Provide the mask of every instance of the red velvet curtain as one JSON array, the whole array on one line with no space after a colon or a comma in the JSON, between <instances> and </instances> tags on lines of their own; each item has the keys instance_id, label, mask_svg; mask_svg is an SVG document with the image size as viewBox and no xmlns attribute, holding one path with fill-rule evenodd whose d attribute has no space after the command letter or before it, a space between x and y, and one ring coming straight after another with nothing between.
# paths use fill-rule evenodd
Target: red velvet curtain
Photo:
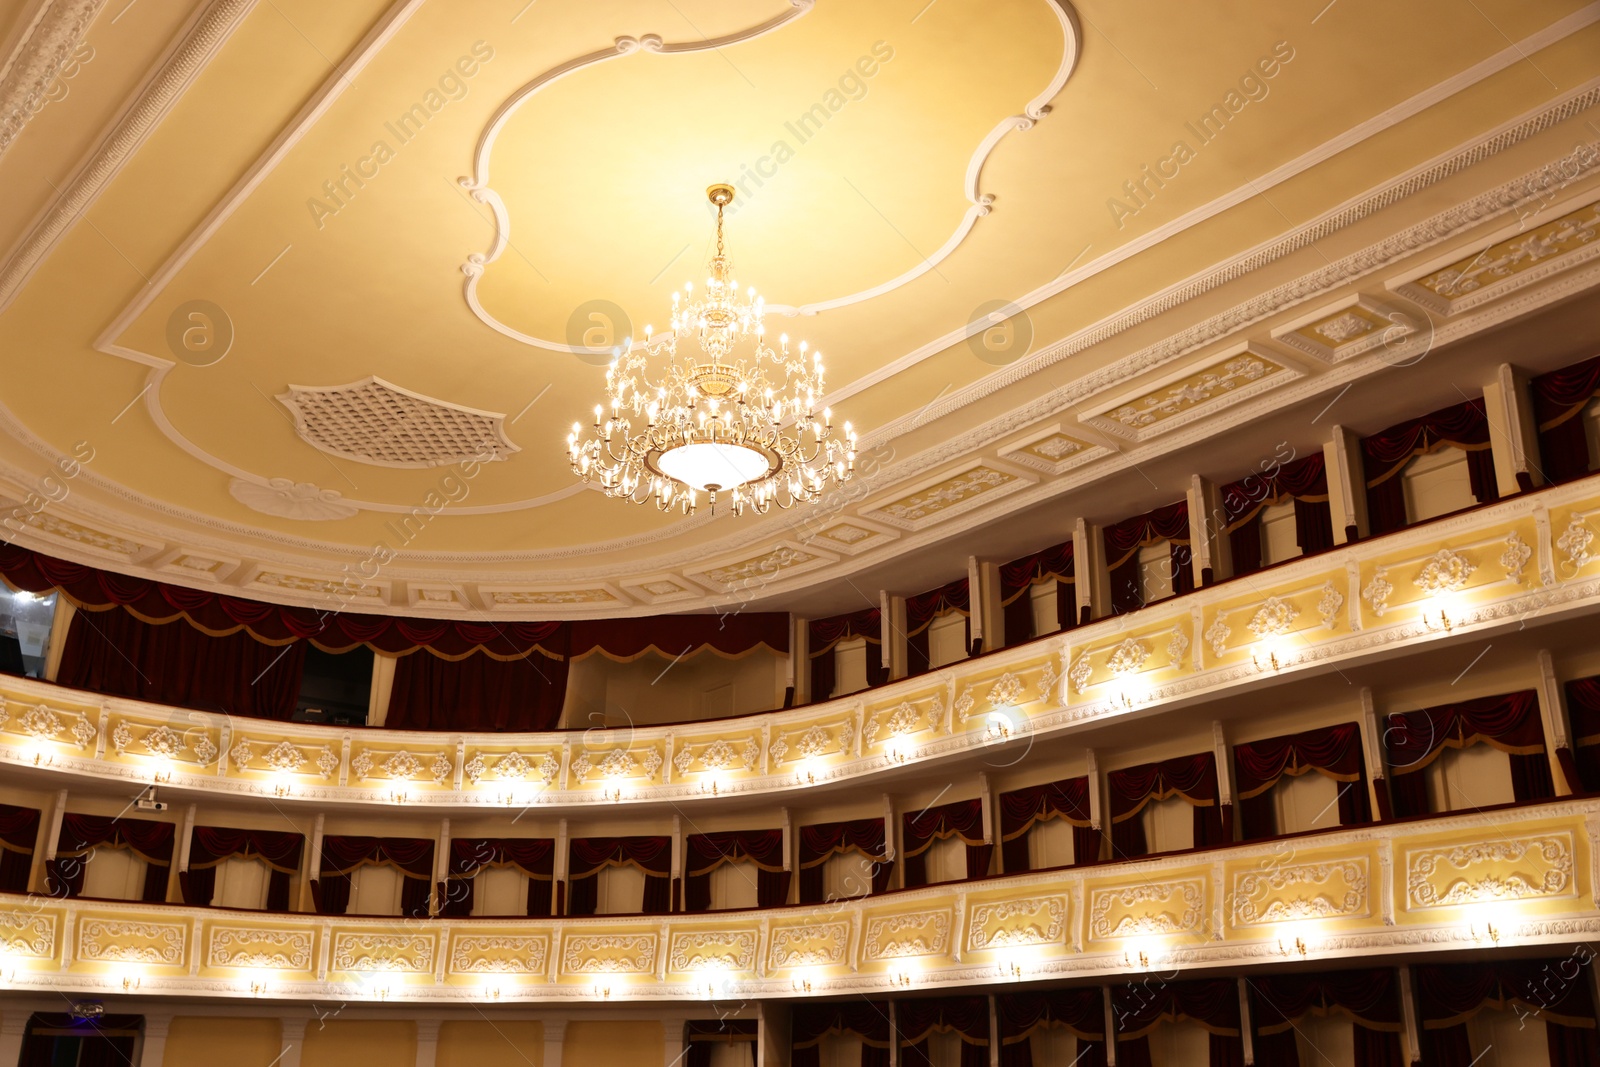
<instances>
[{"instance_id":1,"label":"red velvet curtain","mask_svg":"<svg viewBox=\"0 0 1600 1067\"><path fill-rule=\"evenodd\" d=\"M1596 1039L1596 1017L1584 960L1575 952L1564 957L1529 960L1503 960L1457 965L1423 965L1414 968L1426 1064L1468 1067L1473 1061L1468 1042L1466 1022L1481 1009L1502 1009L1535 1016L1546 1023L1551 1065L1587 1065L1600 1062L1600 1043Z\"/></svg>"},{"instance_id":2,"label":"red velvet curtain","mask_svg":"<svg viewBox=\"0 0 1600 1067\"><path fill-rule=\"evenodd\" d=\"M966 845L966 879L987 877L993 845L985 841L982 799L974 799L924 809L918 813L904 815L901 857L904 867L904 883L907 888L929 884L926 869L926 852L936 841L957 837Z\"/></svg>"},{"instance_id":3,"label":"red velvet curtain","mask_svg":"<svg viewBox=\"0 0 1600 1067\"><path fill-rule=\"evenodd\" d=\"M1480 397L1402 422L1361 440L1368 502L1369 534L1380 535L1406 526L1404 487L1399 473L1415 456L1453 445L1467 452L1472 492L1481 504L1499 499L1490 445L1489 426L1484 400Z\"/></svg>"},{"instance_id":4,"label":"red velvet curtain","mask_svg":"<svg viewBox=\"0 0 1600 1067\"><path fill-rule=\"evenodd\" d=\"M1600 792L1600 676L1569 681L1565 687L1573 749L1564 760L1568 777L1576 788L1588 793Z\"/></svg>"},{"instance_id":5,"label":"red velvet curtain","mask_svg":"<svg viewBox=\"0 0 1600 1067\"><path fill-rule=\"evenodd\" d=\"M1107 565L1109 571L1113 613L1120 614L1135 610L1144 605L1144 584L1141 579L1138 554L1141 548L1165 541L1170 545L1169 561L1174 595L1193 590L1192 560L1186 499L1107 526L1103 532Z\"/></svg>"},{"instance_id":6,"label":"red velvet curtain","mask_svg":"<svg viewBox=\"0 0 1600 1067\"><path fill-rule=\"evenodd\" d=\"M104 611L79 611L69 626L58 678L59 684L98 693L254 718L288 720L295 710L305 658L305 643L298 641L279 647L264 644L242 631L214 637L178 620L161 624L145 622L119 607Z\"/></svg>"},{"instance_id":7,"label":"red velvet curtain","mask_svg":"<svg viewBox=\"0 0 1600 1067\"><path fill-rule=\"evenodd\" d=\"M1003 993L996 997L1001 1067L1035 1067L1028 1036L1042 1027L1056 1027L1068 1030L1078 1039L1078 1058L1072 1067L1105 1067L1104 994L1101 987L1089 986L1033 992Z\"/></svg>"},{"instance_id":8,"label":"red velvet curtain","mask_svg":"<svg viewBox=\"0 0 1600 1067\"><path fill-rule=\"evenodd\" d=\"M390 729L493 732L552 731L559 724L568 681L569 661L535 653L519 659L503 660L479 652L456 660L420 655L405 656L398 661L385 724Z\"/></svg>"},{"instance_id":9,"label":"red velvet curtain","mask_svg":"<svg viewBox=\"0 0 1600 1067\"><path fill-rule=\"evenodd\" d=\"M808 650L811 703L828 700L836 684L835 646L842 640L860 638L866 641L866 671L869 688L888 682L888 668L882 665L882 633L880 608L872 607L861 611L810 621L808 625Z\"/></svg>"},{"instance_id":10,"label":"red velvet curtain","mask_svg":"<svg viewBox=\"0 0 1600 1067\"><path fill-rule=\"evenodd\" d=\"M383 838L360 836L328 835L322 841L320 877L311 886L318 913L338 915L346 914L352 889L352 874L362 866L391 866L403 874L401 911L403 917L424 918L428 916L434 873L434 841L429 839Z\"/></svg>"},{"instance_id":11,"label":"red velvet curtain","mask_svg":"<svg viewBox=\"0 0 1600 1067\"><path fill-rule=\"evenodd\" d=\"M1372 968L1316 974L1268 973L1250 978L1256 1061L1263 1064L1298 1063L1295 1039L1296 1024L1305 1017L1341 1014L1351 1018L1355 1031L1355 1067L1402 1067L1400 994L1397 971L1387 968Z\"/></svg>"},{"instance_id":12,"label":"red velvet curtain","mask_svg":"<svg viewBox=\"0 0 1600 1067\"><path fill-rule=\"evenodd\" d=\"M1514 793L1517 801L1549 798L1555 794L1545 751L1537 694L1533 689L1388 716L1385 733L1390 790L1396 817L1429 813L1425 776L1418 773L1432 763L1444 748L1462 748L1484 742L1510 755Z\"/></svg>"},{"instance_id":13,"label":"red velvet curtain","mask_svg":"<svg viewBox=\"0 0 1600 1067\"><path fill-rule=\"evenodd\" d=\"M782 829L765 829L688 835L685 839L686 860L685 879L685 912L706 912L711 908L710 874L723 864L734 861L748 862L757 867L757 907L777 907L786 904L790 879L783 847Z\"/></svg>"},{"instance_id":14,"label":"red velvet curtain","mask_svg":"<svg viewBox=\"0 0 1600 1067\"><path fill-rule=\"evenodd\" d=\"M822 903L825 896L823 866L828 858L836 853L855 852L876 861L871 894L886 892L893 864L886 860L885 829L883 819L879 818L803 826L799 830L799 903Z\"/></svg>"},{"instance_id":15,"label":"red velvet curtain","mask_svg":"<svg viewBox=\"0 0 1600 1067\"><path fill-rule=\"evenodd\" d=\"M912 999L896 1001L895 1020L902 1067L932 1067L928 1049L928 1036L935 1032L954 1032L961 1037L960 1067L989 1067L990 1022L987 996L954 996L934 999Z\"/></svg>"},{"instance_id":16,"label":"red velvet curtain","mask_svg":"<svg viewBox=\"0 0 1600 1067\"><path fill-rule=\"evenodd\" d=\"M1015 559L999 567L1005 648L1019 645L1035 637L1031 591L1034 584L1046 581L1056 582L1056 619L1059 630L1073 629L1077 621L1073 543L1070 539L1040 551Z\"/></svg>"},{"instance_id":17,"label":"red velvet curtain","mask_svg":"<svg viewBox=\"0 0 1600 1067\"><path fill-rule=\"evenodd\" d=\"M1325 458L1319 450L1294 462L1252 474L1222 487L1220 495L1230 540L1234 576L1256 572L1262 565L1260 514L1264 508L1292 500L1295 508L1297 542L1303 554L1308 555L1333 547Z\"/></svg>"},{"instance_id":18,"label":"red velvet curtain","mask_svg":"<svg viewBox=\"0 0 1600 1067\"><path fill-rule=\"evenodd\" d=\"M16 587L43 594L57 588L79 607L96 613L120 605L145 622L165 623L181 617L212 637L246 630L263 643L282 645L304 638L328 652L343 652L363 643L384 654L403 655L424 647L441 657L461 657L481 648L504 658L521 658L551 635L567 633L570 623L542 622L428 620L346 612L332 595L327 609L295 608L242 599L207 590L196 590L101 570L34 553L14 545L0 544L0 574Z\"/></svg>"},{"instance_id":19,"label":"red velvet curtain","mask_svg":"<svg viewBox=\"0 0 1600 1067\"><path fill-rule=\"evenodd\" d=\"M1533 378L1530 385L1539 440L1541 469L1546 481L1559 484L1589 474L1593 460L1590 455L1582 412L1600 391L1600 355L1573 365Z\"/></svg>"},{"instance_id":20,"label":"red velvet curtain","mask_svg":"<svg viewBox=\"0 0 1600 1067\"><path fill-rule=\"evenodd\" d=\"M551 914L551 893L553 872L554 840L542 838L451 838L447 882L441 889L440 914L449 917L470 916L474 905L474 878L483 870L493 868L515 868L528 877L525 915L542 918Z\"/></svg>"},{"instance_id":21,"label":"red velvet curtain","mask_svg":"<svg viewBox=\"0 0 1600 1067\"><path fill-rule=\"evenodd\" d=\"M304 837L297 832L242 829L210 826L194 826L191 838L187 871L180 872L179 880L185 903L194 906L210 906L214 895L216 868L227 859L236 857L259 860L267 865L270 871L266 908L270 911L283 912L291 910L290 898L293 879L299 872L304 844Z\"/></svg>"},{"instance_id":22,"label":"red velvet curtain","mask_svg":"<svg viewBox=\"0 0 1600 1067\"><path fill-rule=\"evenodd\" d=\"M27 893L32 862L42 815L36 809L0 804L0 892L13 893Z\"/></svg>"},{"instance_id":23,"label":"red velvet curtain","mask_svg":"<svg viewBox=\"0 0 1600 1067\"><path fill-rule=\"evenodd\" d=\"M1089 785L1086 776L1010 791L999 796L1002 862L1005 873L1015 873L1032 869L1029 857L1028 836L1034 825L1048 819L1059 819L1073 826L1074 867L1097 862L1101 835L1092 825L1090 815Z\"/></svg>"},{"instance_id":24,"label":"red velvet curtain","mask_svg":"<svg viewBox=\"0 0 1600 1067\"><path fill-rule=\"evenodd\" d=\"M1242 836L1246 841L1278 834L1271 789L1283 777L1317 771L1339 784L1338 800L1341 825L1353 825L1372 821L1365 782L1360 729L1356 722L1236 745L1233 750L1237 796L1241 814Z\"/></svg>"},{"instance_id":25,"label":"red velvet curtain","mask_svg":"<svg viewBox=\"0 0 1600 1067\"><path fill-rule=\"evenodd\" d=\"M1215 847L1224 843L1224 824L1218 805L1218 783L1214 755L1207 752L1113 771L1107 775L1112 825L1112 845L1115 858L1129 858L1150 854L1139 814L1148 803L1179 796L1194 807L1194 848Z\"/></svg>"},{"instance_id":26,"label":"red velvet curtain","mask_svg":"<svg viewBox=\"0 0 1600 1067\"><path fill-rule=\"evenodd\" d=\"M908 676L917 676L931 670L928 630L934 620L947 614L958 613L968 617L964 632L963 645L970 647L971 641L970 608L970 595L967 578L961 578L938 588L906 598L906 623Z\"/></svg>"},{"instance_id":27,"label":"red velvet curtain","mask_svg":"<svg viewBox=\"0 0 1600 1067\"><path fill-rule=\"evenodd\" d=\"M569 883L567 915L595 915L598 902L598 872L609 867L633 866L645 874L640 914L664 914L669 911L671 900L671 858L672 838L665 836L574 838L570 843Z\"/></svg>"},{"instance_id":28,"label":"red velvet curtain","mask_svg":"<svg viewBox=\"0 0 1600 1067\"><path fill-rule=\"evenodd\" d=\"M47 891L54 896L76 897L81 895L87 863L93 861L90 855L96 847L129 849L147 864L141 899L146 902L165 902L176 829L172 823L71 813L65 813L57 843L56 859L47 864Z\"/></svg>"},{"instance_id":29,"label":"red velvet curtain","mask_svg":"<svg viewBox=\"0 0 1600 1067\"><path fill-rule=\"evenodd\" d=\"M1237 986L1232 979L1184 981L1148 980L1112 987L1112 1012L1118 1041L1116 1057L1119 1067L1150 1062L1148 1034L1163 1022L1190 1020L1196 1023L1211 1034L1209 1064L1213 1067L1243 1067L1243 1057Z\"/></svg>"},{"instance_id":30,"label":"red velvet curtain","mask_svg":"<svg viewBox=\"0 0 1600 1067\"><path fill-rule=\"evenodd\" d=\"M846 1000L841 1002L796 1005L791 1020L791 1067L820 1067L819 1046L823 1039L833 1034L854 1034L863 1041L862 1067L886 1067L892 1037L890 1025L890 1008L887 1002L864 1000Z\"/></svg>"},{"instance_id":31,"label":"red velvet curtain","mask_svg":"<svg viewBox=\"0 0 1600 1067\"><path fill-rule=\"evenodd\" d=\"M665 615L633 618L585 619L571 623L571 657L576 660L597 653L622 663L652 652L670 659L709 651L727 658L737 658L758 649L785 655L789 650L789 615L782 612L734 612L707 614Z\"/></svg>"}]
</instances>

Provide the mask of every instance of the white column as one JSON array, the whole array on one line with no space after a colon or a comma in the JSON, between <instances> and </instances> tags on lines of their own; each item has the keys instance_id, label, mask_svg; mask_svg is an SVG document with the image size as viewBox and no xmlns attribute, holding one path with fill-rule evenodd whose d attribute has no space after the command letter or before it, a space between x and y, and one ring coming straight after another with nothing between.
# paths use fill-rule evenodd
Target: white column
<instances>
[{"instance_id":1,"label":"white column","mask_svg":"<svg viewBox=\"0 0 1600 1067\"><path fill-rule=\"evenodd\" d=\"M439 886L447 883L450 862L451 840L450 819L444 818L441 822L436 849L433 884L430 891L430 915L438 915L442 913L446 900L440 893Z\"/></svg>"},{"instance_id":2,"label":"white column","mask_svg":"<svg viewBox=\"0 0 1600 1067\"><path fill-rule=\"evenodd\" d=\"M54 604L52 623L47 645L44 677L46 681L53 682L57 680L65 645L71 622L76 612L75 606L64 596L58 593ZM7 1067L15 1060L6 1062Z\"/></svg>"},{"instance_id":3,"label":"white column","mask_svg":"<svg viewBox=\"0 0 1600 1067\"><path fill-rule=\"evenodd\" d=\"M61 790L53 797L49 809L42 815L31 864L28 888L29 892L44 892L46 877L45 860L54 858L66 801L66 790ZM0 1061L7 1064L11 1061Z\"/></svg>"},{"instance_id":4,"label":"white column","mask_svg":"<svg viewBox=\"0 0 1600 1067\"><path fill-rule=\"evenodd\" d=\"M1103 534L1099 526L1086 523L1080 518L1075 528L1074 545L1076 585L1078 589L1080 607L1089 606L1091 618L1100 618L1110 613L1111 603L1110 575L1105 556Z\"/></svg>"},{"instance_id":5,"label":"white column","mask_svg":"<svg viewBox=\"0 0 1600 1067\"><path fill-rule=\"evenodd\" d=\"M784 870L791 872L788 890L784 903L796 902L798 879L794 872L798 869L794 852L794 837L790 809L784 806L781 810L782 845Z\"/></svg>"},{"instance_id":6,"label":"white column","mask_svg":"<svg viewBox=\"0 0 1600 1067\"><path fill-rule=\"evenodd\" d=\"M905 677L908 671L908 650L904 635L906 631L906 610L904 597L882 595L887 604L887 610L880 613L886 621L884 633L884 647L889 650L889 663L891 680Z\"/></svg>"},{"instance_id":7,"label":"white column","mask_svg":"<svg viewBox=\"0 0 1600 1067\"><path fill-rule=\"evenodd\" d=\"M889 1002L889 1067L900 1067L900 1047L897 1019L897 1002L891 998Z\"/></svg>"},{"instance_id":8,"label":"white column","mask_svg":"<svg viewBox=\"0 0 1600 1067\"><path fill-rule=\"evenodd\" d=\"M1231 775L1232 771L1229 750L1222 722L1214 720L1212 724L1215 763L1218 778L1219 796L1219 803L1225 809L1223 816L1225 823L1224 831L1227 835L1231 831L1234 814L1232 810L1233 802ZM1233 840L1230 834L1226 839Z\"/></svg>"},{"instance_id":9,"label":"white column","mask_svg":"<svg viewBox=\"0 0 1600 1067\"><path fill-rule=\"evenodd\" d=\"M1557 750L1572 751L1568 730L1568 716L1565 704L1563 688L1555 674L1551 652L1541 649L1537 657L1539 672L1539 703L1543 725L1545 742L1551 768L1552 779L1558 795L1569 795L1580 788L1581 783L1569 781Z\"/></svg>"},{"instance_id":10,"label":"white column","mask_svg":"<svg viewBox=\"0 0 1600 1067\"><path fill-rule=\"evenodd\" d=\"M1405 1048L1404 1056L1408 1063L1417 1063L1421 1057L1419 1034L1420 1028L1415 1006L1411 970L1408 965L1402 965L1399 969L1399 981L1401 988L1403 1033Z\"/></svg>"},{"instance_id":11,"label":"white column","mask_svg":"<svg viewBox=\"0 0 1600 1067\"><path fill-rule=\"evenodd\" d=\"M663 1020L664 1040L664 1052L663 1067L678 1067L685 1057L685 1043L683 1021L672 1018Z\"/></svg>"},{"instance_id":12,"label":"white column","mask_svg":"<svg viewBox=\"0 0 1600 1067\"><path fill-rule=\"evenodd\" d=\"M388 707L396 671L397 659L388 655L374 654L371 686L369 697L368 723L375 727L381 727L385 725Z\"/></svg>"},{"instance_id":13,"label":"white column","mask_svg":"<svg viewBox=\"0 0 1600 1067\"><path fill-rule=\"evenodd\" d=\"M981 604L985 628L983 650L992 651L1004 647L1008 639L1004 631L1001 581L998 562L981 562L979 566L979 584L982 594Z\"/></svg>"},{"instance_id":14,"label":"white column","mask_svg":"<svg viewBox=\"0 0 1600 1067\"><path fill-rule=\"evenodd\" d=\"M1386 819L1387 775L1371 688L1363 687L1359 695L1361 704L1359 723L1366 760L1366 766L1369 788L1370 811L1375 819Z\"/></svg>"},{"instance_id":15,"label":"white column","mask_svg":"<svg viewBox=\"0 0 1600 1067\"><path fill-rule=\"evenodd\" d=\"M1359 536L1367 536L1368 527L1364 466L1359 446L1359 436L1342 426L1334 426L1332 438L1323 448L1329 488L1329 497L1334 544L1342 544L1352 540L1352 530Z\"/></svg>"},{"instance_id":16,"label":"white column","mask_svg":"<svg viewBox=\"0 0 1600 1067\"><path fill-rule=\"evenodd\" d=\"M1102 818L1102 792L1103 788L1096 754L1093 749L1085 749L1087 767L1086 771L1089 801L1091 826L1097 833L1097 847L1101 844L1103 839L1109 835ZM1082 862L1082 858L1074 856L1075 862ZM1099 860L1098 854L1090 860Z\"/></svg>"},{"instance_id":17,"label":"white column","mask_svg":"<svg viewBox=\"0 0 1600 1067\"><path fill-rule=\"evenodd\" d=\"M31 1013L15 1002L11 1002L0 1016L0 1064L9 1067L19 1062L27 1023Z\"/></svg>"},{"instance_id":18,"label":"white column","mask_svg":"<svg viewBox=\"0 0 1600 1067\"><path fill-rule=\"evenodd\" d=\"M300 1067L301 1053L304 1042L304 1035L307 1021L302 1017L280 1019L280 1042L282 1050L278 1058L273 1067Z\"/></svg>"},{"instance_id":19,"label":"white column","mask_svg":"<svg viewBox=\"0 0 1600 1067\"><path fill-rule=\"evenodd\" d=\"M562 1059L566 1019L547 1019L541 1022L542 1030L543 1048L542 1067L562 1067Z\"/></svg>"},{"instance_id":20,"label":"white column","mask_svg":"<svg viewBox=\"0 0 1600 1067\"><path fill-rule=\"evenodd\" d=\"M1497 368L1495 381L1485 384L1483 391L1498 490L1503 498L1543 484L1545 480L1529 457L1537 455L1537 432L1526 377L1509 364L1503 363Z\"/></svg>"},{"instance_id":21,"label":"white column","mask_svg":"<svg viewBox=\"0 0 1600 1067\"><path fill-rule=\"evenodd\" d=\"M1108 1067L1116 1067L1116 1052L1117 1044L1114 1023L1114 1015L1110 987L1102 987L1103 997L1105 1041L1107 1063Z\"/></svg>"},{"instance_id":22,"label":"white column","mask_svg":"<svg viewBox=\"0 0 1600 1067\"><path fill-rule=\"evenodd\" d=\"M1201 588L1214 582L1218 577L1225 576L1226 572L1219 569L1219 544L1227 540L1219 536L1220 525L1213 513L1212 502L1216 495L1214 486L1198 475L1193 475L1186 495L1191 557L1192 574L1195 588Z\"/></svg>"},{"instance_id":23,"label":"white column","mask_svg":"<svg viewBox=\"0 0 1600 1067\"><path fill-rule=\"evenodd\" d=\"M558 886L566 882L568 870L568 824L565 818L559 820L553 862L552 892L556 894ZM565 914L567 909L564 898L558 913ZM555 902L553 897L553 907Z\"/></svg>"},{"instance_id":24,"label":"white column","mask_svg":"<svg viewBox=\"0 0 1600 1067\"><path fill-rule=\"evenodd\" d=\"M803 650L800 634L805 620L799 620L791 613L788 620L790 641L790 651L783 664L784 691L781 706L786 708L794 705L797 701L797 662L804 665Z\"/></svg>"},{"instance_id":25,"label":"white column","mask_svg":"<svg viewBox=\"0 0 1600 1067\"><path fill-rule=\"evenodd\" d=\"M1244 1063L1249 1067L1254 1066L1253 1032L1247 980L1241 976L1237 981L1238 1000L1241 1026L1240 1030Z\"/></svg>"},{"instance_id":26,"label":"white column","mask_svg":"<svg viewBox=\"0 0 1600 1067\"><path fill-rule=\"evenodd\" d=\"M794 689L794 704L798 706L809 702L812 698L810 691L809 620L804 618L792 618L792 633L790 667Z\"/></svg>"},{"instance_id":27,"label":"white column","mask_svg":"<svg viewBox=\"0 0 1600 1067\"><path fill-rule=\"evenodd\" d=\"M416 1022L417 1034L415 1062L416 1067L435 1067L437 1052L438 1034L440 1026L439 1020L419 1019Z\"/></svg>"},{"instance_id":28,"label":"white column","mask_svg":"<svg viewBox=\"0 0 1600 1067\"><path fill-rule=\"evenodd\" d=\"M143 1016L143 1026L140 1047L139 1067L162 1067L165 1053L165 1045L172 1017L172 1013L153 1013L146 1011Z\"/></svg>"},{"instance_id":29,"label":"white column","mask_svg":"<svg viewBox=\"0 0 1600 1067\"><path fill-rule=\"evenodd\" d=\"M1000 1067L1000 1053L1001 1041L998 1022L997 1000L994 994L989 994L988 999L989 1027L989 1067Z\"/></svg>"},{"instance_id":30,"label":"white column","mask_svg":"<svg viewBox=\"0 0 1600 1067\"><path fill-rule=\"evenodd\" d=\"M683 910L687 890L682 881L684 841L681 815L673 815L669 885L674 887L673 898L669 902L669 912Z\"/></svg>"},{"instance_id":31,"label":"white column","mask_svg":"<svg viewBox=\"0 0 1600 1067\"><path fill-rule=\"evenodd\" d=\"M322 848L324 833L324 814L318 813L315 817L310 845L310 853L303 865L304 874L302 884L301 910L305 910L308 903L312 905L311 910L315 910L315 901L311 898L310 881L321 881Z\"/></svg>"},{"instance_id":32,"label":"white column","mask_svg":"<svg viewBox=\"0 0 1600 1067\"><path fill-rule=\"evenodd\" d=\"M885 862L895 863L898 852L897 846L900 839L900 828L895 812L895 808L892 797L885 792L882 796L885 844ZM891 886L904 887L904 869L898 866L891 872Z\"/></svg>"}]
</instances>

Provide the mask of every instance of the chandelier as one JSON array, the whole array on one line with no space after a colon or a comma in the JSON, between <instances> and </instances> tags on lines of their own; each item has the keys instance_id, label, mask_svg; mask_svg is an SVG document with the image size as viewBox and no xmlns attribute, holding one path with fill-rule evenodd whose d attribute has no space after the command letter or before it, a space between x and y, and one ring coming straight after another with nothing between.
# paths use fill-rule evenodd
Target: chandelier
<instances>
[{"instance_id":1,"label":"chandelier","mask_svg":"<svg viewBox=\"0 0 1600 1067\"><path fill-rule=\"evenodd\" d=\"M719 183L706 191L717 210L716 247L704 289L697 298L692 283L672 295L671 330L659 336L647 325L642 344L629 339L606 371L606 403L596 405L589 435L576 423L567 441L572 470L586 482L596 482L606 495L692 514L703 492L715 511L719 493L725 493L735 514L816 501L830 484L843 483L853 472L857 438L848 421L836 436L829 408L816 414L817 399L825 392L822 356L802 341L792 353L787 335L780 336L776 350L765 342L764 301L752 287L741 295L724 248L723 211L735 196L733 187Z\"/></svg>"}]
</instances>

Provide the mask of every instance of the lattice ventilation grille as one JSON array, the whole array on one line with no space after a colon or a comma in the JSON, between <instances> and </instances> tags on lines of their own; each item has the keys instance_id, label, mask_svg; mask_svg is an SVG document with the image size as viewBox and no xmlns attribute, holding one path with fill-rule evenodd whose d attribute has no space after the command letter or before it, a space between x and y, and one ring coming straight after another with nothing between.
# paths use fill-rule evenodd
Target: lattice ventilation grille
<instances>
[{"instance_id":1,"label":"lattice ventilation grille","mask_svg":"<svg viewBox=\"0 0 1600 1067\"><path fill-rule=\"evenodd\" d=\"M298 434L311 445L334 455L377 465L406 468L433 467L474 459L481 462L502 459L519 449L504 436L504 415L458 406L404 390L375 377L341 386L322 388L292 386L277 398L293 413Z\"/></svg>"}]
</instances>

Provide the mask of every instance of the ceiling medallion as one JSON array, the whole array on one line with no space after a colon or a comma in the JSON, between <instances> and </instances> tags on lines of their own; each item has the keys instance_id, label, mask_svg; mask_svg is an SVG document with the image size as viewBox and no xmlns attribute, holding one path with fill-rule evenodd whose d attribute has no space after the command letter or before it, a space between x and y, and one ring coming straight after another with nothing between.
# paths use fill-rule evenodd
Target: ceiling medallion
<instances>
[{"instance_id":1,"label":"ceiling medallion","mask_svg":"<svg viewBox=\"0 0 1600 1067\"><path fill-rule=\"evenodd\" d=\"M735 196L732 186L720 184L706 190L717 211L716 246L704 292L697 300L691 283L673 296L671 330L658 338L647 325L641 345L629 339L606 371L606 405L596 405L591 435L576 423L568 440L572 468L585 482L595 481L607 495L693 514L701 493L706 493L714 513L719 493L726 493L735 514L816 501L830 484L841 483L852 475L857 437L847 421L841 437L835 436L829 408L818 419L814 407L825 386L821 356L802 341L792 356L787 335L780 337L777 351L764 343L764 301L752 286L741 296L723 246L723 210Z\"/></svg>"}]
</instances>

